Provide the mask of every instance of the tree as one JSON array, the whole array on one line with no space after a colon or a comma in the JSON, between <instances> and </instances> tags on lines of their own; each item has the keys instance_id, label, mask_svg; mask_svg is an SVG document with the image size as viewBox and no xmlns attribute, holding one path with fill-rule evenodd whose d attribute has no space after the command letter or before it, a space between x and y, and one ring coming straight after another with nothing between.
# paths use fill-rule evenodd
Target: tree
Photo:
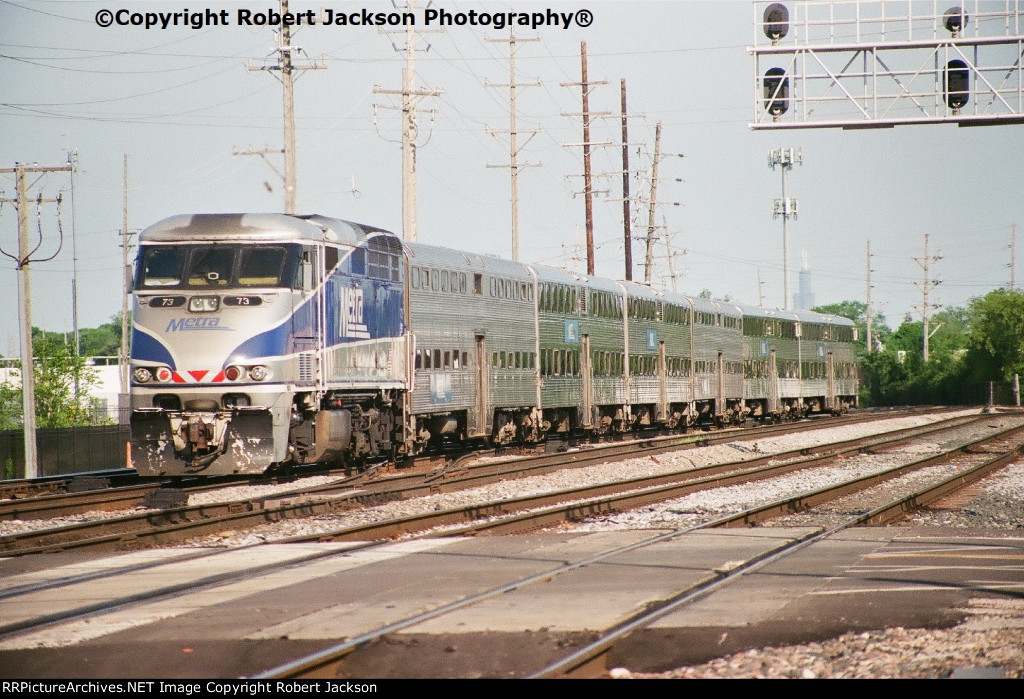
<instances>
[{"instance_id":1,"label":"tree","mask_svg":"<svg viewBox=\"0 0 1024 699\"><path fill-rule=\"evenodd\" d=\"M854 300L847 300L838 303L816 306L810 310L826 315L834 315L846 318L853 321L863 345L858 345L858 356L866 355L867 325L866 321L867 313L866 303ZM893 331L887 325L884 315L876 312L872 314L872 343L885 345Z\"/></svg>"},{"instance_id":2,"label":"tree","mask_svg":"<svg viewBox=\"0 0 1024 699\"><path fill-rule=\"evenodd\" d=\"M98 384L98 373L88 366L85 357L75 355L74 348L63 341L63 334L38 332L34 327L33 352L35 358L34 371L37 427L64 427L99 424L106 421L98 407L96 399L90 397L89 392ZM20 372L12 372L13 385L9 383L0 386L0 429L19 429L23 423ZM79 400L75 396L75 385L77 377Z\"/></svg>"},{"instance_id":3,"label":"tree","mask_svg":"<svg viewBox=\"0 0 1024 699\"><path fill-rule=\"evenodd\" d=\"M1014 374L1024 373L1024 292L998 289L980 298L973 298L967 312L970 324L967 365L972 368L973 379L982 381L999 380L1010 380Z\"/></svg>"}]
</instances>

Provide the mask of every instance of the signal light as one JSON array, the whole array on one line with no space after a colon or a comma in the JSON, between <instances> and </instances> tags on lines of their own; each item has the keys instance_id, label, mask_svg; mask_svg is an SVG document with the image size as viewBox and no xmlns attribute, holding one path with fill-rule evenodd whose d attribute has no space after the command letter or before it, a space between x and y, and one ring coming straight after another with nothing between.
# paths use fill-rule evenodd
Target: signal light
<instances>
[{"instance_id":1,"label":"signal light","mask_svg":"<svg viewBox=\"0 0 1024 699\"><path fill-rule=\"evenodd\" d=\"M968 22L969 16L965 14L962 7L957 6L951 8L944 13L944 24L947 30L952 34L953 38L958 38L960 34L966 27Z\"/></svg>"},{"instance_id":2,"label":"signal light","mask_svg":"<svg viewBox=\"0 0 1024 699\"><path fill-rule=\"evenodd\" d=\"M789 82L784 69L775 67L767 70L763 79L764 90L765 108L776 120L789 109Z\"/></svg>"},{"instance_id":3,"label":"signal light","mask_svg":"<svg viewBox=\"0 0 1024 699\"><path fill-rule=\"evenodd\" d=\"M763 33L775 44L787 35L789 27L789 13L787 8L780 3L773 3L766 8L763 15Z\"/></svg>"},{"instance_id":4,"label":"signal light","mask_svg":"<svg viewBox=\"0 0 1024 699\"><path fill-rule=\"evenodd\" d=\"M231 381L235 381L239 379L242 375L243 371L241 367L232 365L225 369L224 374L225 378Z\"/></svg>"},{"instance_id":5,"label":"signal light","mask_svg":"<svg viewBox=\"0 0 1024 699\"><path fill-rule=\"evenodd\" d=\"M165 382L170 381L172 377L172 373L170 369L166 367L158 367L155 372L155 377L158 382Z\"/></svg>"},{"instance_id":6,"label":"signal light","mask_svg":"<svg viewBox=\"0 0 1024 699\"><path fill-rule=\"evenodd\" d=\"M969 102L969 86L970 70L964 61L956 59L948 62L945 77L945 89L947 105L952 109L954 114L958 113L961 108Z\"/></svg>"},{"instance_id":7,"label":"signal light","mask_svg":"<svg viewBox=\"0 0 1024 699\"><path fill-rule=\"evenodd\" d=\"M132 375L136 382L141 383L147 383L152 379L152 375L150 371L143 367L138 367L133 370Z\"/></svg>"},{"instance_id":8,"label":"signal light","mask_svg":"<svg viewBox=\"0 0 1024 699\"><path fill-rule=\"evenodd\" d=\"M249 370L249 374L250 378L256 381L262 381L268 377L269 373L266 367L262 366L256 366Z\"/></svg>"}]
</instances>

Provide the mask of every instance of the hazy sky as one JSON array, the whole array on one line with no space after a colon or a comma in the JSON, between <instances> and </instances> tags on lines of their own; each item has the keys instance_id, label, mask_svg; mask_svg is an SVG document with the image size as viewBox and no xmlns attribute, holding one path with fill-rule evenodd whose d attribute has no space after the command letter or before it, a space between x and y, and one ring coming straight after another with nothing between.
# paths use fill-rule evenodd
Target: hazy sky
<instances>
[{"instance_id":1,"label":"hazy sky","mask_svg":"<svg viewBox=\"0 0 1024 699\"><path fill-rule=\"evenodd\" d=\"M580 81L580 43L586 41L591 82L590 111L611 113L592 124L591 140L615 144L594 150L593 172L615 175L596 179L594 212L597 274L623 278L619 83L627 82L632 167L649 173L656 123L662 123L662 152L656 221L671 233L679 290L758 303L758 272L766 306L782 305L782 223L771 216L772 200L781 194L781 175L767 166L769 148L801 147L804 161L789 175L789 194L799 200L799 218L790 226L794 292L802 250L806 252L816 304L865 298L865 243L872 242L873 300L894 327L919 303L924 236L930 234L930 255L941 255L932 274L942 280L930 299L948 308L1009 283L1011 225L1024 243L1024 126L907 126L876 130L752 131L754 7L752 2L461 2L437 0L430 7L453 14L486 11L592 13L591 26L519 28L517 57L517 82L541 84L518 89L519 131L538 131L521 150L519 163L540 163L520 171L520 259L573 267L574 249L585 240L581 148L581 112ZM128 225L133 232L177 213L282 211L284 191L279 176L257 157L233 155L234 150L283 146L281 85L270 72L249 70L272 57L276 37L271 28L236 26L237 9L276 10L276 0L165 2L0 0L0 168L22 163L63 164L74 149L80 165L73 219L68 175L47 175L31 191L51 198L63 190L64 247L54 261L32 265L33 323L48 330L71 330L72 230L77 238L80 327L95 327L121 310L122 159L128 154ZM364 26L317 26L295 30L292 44L327 69L302 72L295 88L298 209L401 231L401 129L394 96L373 92L401 88L405 37ZM419 241L508 257L511 253L508 168L507 141L486 131L508 129L508 89L487 86L509 83L508 30L466 25L422 34L416 59L417 87L444 93L420 100ZM97 26L99 11L178 12L227 9L231 26L185 27ZM17 285L13 261L0 257L0 354L17 355ZM393 11L391 2L291 2L291 10ZM17 247L15 207L5 203L0 210L0 248L12 253ZM42 207L43 255L52 254L59 234L54 204ZM656 285L668 285L664 241L658 241ZM634 242L635 278L642 279L643 244ZM14 176L2 175L0 197L14 197ZM637 236L646 231L648 211L636 207ZM632 194L647 194L647 176L632 181ZM29 228L37 236L34 205Z\"/></svg>"}]
</instances>

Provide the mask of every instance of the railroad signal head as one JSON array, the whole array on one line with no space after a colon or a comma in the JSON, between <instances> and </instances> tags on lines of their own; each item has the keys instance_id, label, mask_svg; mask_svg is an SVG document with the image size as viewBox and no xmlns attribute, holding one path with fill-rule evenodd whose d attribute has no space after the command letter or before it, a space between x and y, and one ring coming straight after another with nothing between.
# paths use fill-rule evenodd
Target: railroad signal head
<instances>
[{"instance_id":1,"label":"railroad signal head","mask_svg":"<svg viewBox=\"0 0 1024 699\"><path fill-rule=\"evenodd\" d=\"M763 16L763 33L775 44L787 35L789 27L789 13L787 8L780 3L773 3L765 9Z\"/></svg>"},{"instance_id":2,"label":"railroad signal head","mask_svg":"<svg viewBox=\"0 0 1024 699\"><path fill-rule=\"evenodd\" d=\"M949 8L944 14L944 24L946 28L952 35L955 38L959 37L960 33L966 28L969 17L960 6Z\"/></svg>"},{"instance_id":3,"label":"railroad signal head","mask_svg":"<svg viewBox=\"0 0 1024 699\"><path fill-rule=\"evenodd\" d=\"M765 109L776 120L789 109L789 82L784 69L776 67L767 70L763 79L764 91Z\"/></svg>"},{"instance_id":4,"label":"railroad signal head","mask_svg":"<svg viewBox=\"0 0 1024 699\"><path fill-rule=\"evenodd\" d=\"M969 86L970 70L964 61L956 59L948 62L945 75L945 89L947 105L952 109L955 115L958 111L969 102Z\"/></svg>"}]
</instances>

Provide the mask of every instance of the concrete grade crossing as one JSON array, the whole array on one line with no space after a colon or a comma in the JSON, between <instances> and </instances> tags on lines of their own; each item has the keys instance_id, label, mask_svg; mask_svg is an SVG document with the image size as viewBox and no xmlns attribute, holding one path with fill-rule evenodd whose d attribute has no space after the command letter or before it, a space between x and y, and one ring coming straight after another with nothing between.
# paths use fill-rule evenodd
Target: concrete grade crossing
<instances>
[{"instance_id":1,"label":"concrete grade crossing","mask_svg":"<svg viewBox=\"0 0 1024 699\"><path fill-rule=\"evenodd\" d=\"M398 541L364 550L353 544L272 544L204 558L181 560L182 548L92 558L63 554L0 561L0 595L9 594L0 607L0 626L141 591L159 592L164 587L277 561L280 567L235 579L24 632L0 636L0 675L13 678L247 677L299 656L457 600L665 533L662 529L595 533L549 532L520 536ZM1020 599L1024 594L1024 539L1001 532L946 533L905 528L856 528L815 544L751 573L618 642L607 662L645 672L701 662L746 648L829 638L848 631L901 626L946 626L961 620L971 599ZM346 672L352 677L511 677L524 675L657 602L806 533L808 528L772 528L698 531L641 548L527 585L395 632L346 658ZM308 561L303 557L318 549L334 555ZM129 568L140 560L152 564L140 571ZM86 573L95 577L58 586Z\"/></svg>"}]
</instances>

